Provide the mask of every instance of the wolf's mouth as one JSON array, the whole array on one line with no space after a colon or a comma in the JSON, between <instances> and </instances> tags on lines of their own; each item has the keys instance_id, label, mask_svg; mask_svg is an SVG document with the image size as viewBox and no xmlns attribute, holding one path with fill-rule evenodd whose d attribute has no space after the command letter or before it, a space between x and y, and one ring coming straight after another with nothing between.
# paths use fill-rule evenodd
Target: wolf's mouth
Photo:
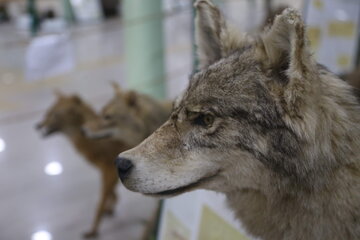
<instances>
[{"instance_id":1,"label":"wolf's mouth","mask_svg":"<svg viewBox=\"0 0 360 240\"><path fill-rule=\"evenodd\" d=\"M53 134L59 130L54 128L52 129L45 129L42 133L44 137L47 137Z\"/></svg>"},{"instance_id":2,"label":"wolf's mouth","mask_svg":"<svg viewBox=\"0 0 360 240\"><path fill-rule=\"evenodd\" d=\"M193 190L199 186L200 185L205 183L209 181L218 175L218 171L217 173L208 177L206 177L202 178L197 181L192 183L185 186L180 187L173 189L163 191L154 193L143 193L148 196L159 197L172 196L179 195L179 194Z\"/></svg>"},{"instance_id":3,"label":"wolf's mouth","mask_svg":"<svg viewBox=\"0 0 360 240\"><path fill-rule=\"evenodd\" d=\"M47 137L59 131L59 129L55 127L52 128L44 126L38 125L36 127L39 132L40 130L40 132L43 137Z\"/></svg>"}]
</instances>

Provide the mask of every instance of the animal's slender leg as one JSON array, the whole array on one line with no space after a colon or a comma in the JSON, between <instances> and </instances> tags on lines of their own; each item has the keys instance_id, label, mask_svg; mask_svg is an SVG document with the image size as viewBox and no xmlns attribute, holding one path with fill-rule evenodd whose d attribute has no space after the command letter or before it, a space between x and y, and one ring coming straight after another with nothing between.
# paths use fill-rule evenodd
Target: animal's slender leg
<instances>
[{"instance_id":1,"label":"animal's slender leg","mask_svg":"<svg viewBox=\"0 0 360 240\"><path fill-rule=\"evenodd\" d=\"M83 236L85 237L83 238L93 238L97 236L98 234L98 230L100 223L101 219L103 216L106 209L106 204L110 194L113 188L112 187L112 183L106 174L106 171L102 171L102 184L101 197L99 202L98 205L95 217L90 231L86 232Z\"/></svg>"},{"instance_id":2,"label":"animal's slender leg","mask_svg":"<svg viewBox=\"0 0 360 240\"><path fill-rule=\"evenodd\" d=\"M111 191L108 198L106 205L106 207L105 214L108 216L113 216L114 214L115 209L117 201L118 201L118 197L116 191L116 187L118 182L118 178L116 174L115 174L113 178L111 178L111 182L110 187Z\"/></svg>"}]
</instances>

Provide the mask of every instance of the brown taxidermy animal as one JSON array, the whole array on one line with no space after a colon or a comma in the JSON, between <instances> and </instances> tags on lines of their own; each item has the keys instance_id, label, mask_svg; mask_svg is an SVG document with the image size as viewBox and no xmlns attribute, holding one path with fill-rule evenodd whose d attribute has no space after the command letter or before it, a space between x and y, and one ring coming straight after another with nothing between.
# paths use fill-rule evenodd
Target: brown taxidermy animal
<instances>
[{"instance_id":1,"label":"brown taxidermy animal","mask_svg":"<svg viewBox=\"0 0 360 240\"><path fill-rule=\"evenodd\" d=\"M58 98L55 104L49 108L42 122L37 125L37 129L42 132L43 136L46 137L56 133L62 133L68 138L75 148L89 163L100 171L101 177L101 195L98 204L93 222L90 230L83 235L87 238L97 236L99 227L102 219L104 215L112 215L118 198L116 192L116 187L118 180L116 169L114 169L114 160L119 153L130 148L130 146L120 140L106 139L96 140L86 137L81 127L87 122L99 118L91 107L87 104L79 97L75 95L71 96L66 96L58 92Z\"/></svg>"},{"instance_id":2,"label":"brown taxidermy animal","mask_svg":"<svg viewBox=\"0 0 360 240\"><path fill-rule=\"evenodd\" d=\"M138 144L151 134L166 121L170 114L172 107L172 101L159 101L147 95L136 92L132 90L126 91L121 90L119 85L113 82L114 94L113 98L102 108L100 115L100 119L96 119L85 124L84 126L84 130L87 136L91 138L112 138L120 140L134 146Z\"/></svg>"}]
</instances>

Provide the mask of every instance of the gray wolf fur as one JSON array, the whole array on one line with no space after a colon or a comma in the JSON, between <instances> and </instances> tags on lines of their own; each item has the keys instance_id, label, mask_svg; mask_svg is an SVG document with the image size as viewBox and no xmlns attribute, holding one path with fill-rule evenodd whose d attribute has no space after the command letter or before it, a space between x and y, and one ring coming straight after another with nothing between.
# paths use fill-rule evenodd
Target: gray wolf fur
<instances>
[{"instance_id":1,"label":"gray wolf fur","mask_svg":"<svg viewBox=\"0 0 360 240\"><path fill-rule=\"evenodd\" d=\"M151 196L167 197L200 188L221 192L226 195L229 206L250 234L265 240L284 239L312 240L327 239L360 239L360 109L351 87L316 62L310 53L304 24L297 10L288 9L276 17L272 26L257 37L253 38L241 33L237 33L226 23L218 9L210 1L200 0L195 5L197 10L196 31L198 50L202 70L192 76L187 90L176 102L169 120L138 146L119 155L117 166L122 182L128 189Z\"/></svg>"},{"instance_id":2,"label":"gray wolf fur","mask_svg":"<svg viewBox=\"0 0 360 240\"><path fill-rule=\"evenodd\" d=\"M340 77L342 78L346 81L352 86L354 87L355 92L359 99L360 99L360 65L358 65L352 72L345 74L344 74Z\"/></svg>"}]
</instances>

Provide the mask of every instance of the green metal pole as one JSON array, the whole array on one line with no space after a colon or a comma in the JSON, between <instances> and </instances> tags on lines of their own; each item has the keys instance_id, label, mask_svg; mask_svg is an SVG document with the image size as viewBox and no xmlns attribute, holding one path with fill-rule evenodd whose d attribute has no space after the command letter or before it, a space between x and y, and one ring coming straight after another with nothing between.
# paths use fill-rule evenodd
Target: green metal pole
<instances>
[{"instance_id":1,"label":"green metal pole","mask_svg":"<svg viewBox=\"0 0 360 240\"><path fill-rule=\"evenodd\" d=\"M74 12L72 6L70 2L70 0L63 0L62 3L63 1L64 14L65 16L64 17L67 23L72 24L76 22L76 20Z\"/></svg>"},{"instance_id":2,"label":"green metal pole","mask_svg":"<svg viewBox=\"0 0 360 240\"><path fill-rule=\"evenodd\" d=\"M163 27L162 0L123 0L123 8L122 8L124 23L126 78L129 88L142 92L159 99L165 98L165 80L164 57ZM156 234L149 236L149 239L155 240ZM162 209L162 200L159 209ZM156 226L155 233L158 227Z\"/></svg>"},{"instance_id":3,"label":"green metal pole","mask_svg":"<svg viewBox=\"0 0 360 240\"><path fill-rule=\"evenodd\" d=\"M148 94L159 99L165 98L165 86L164 53L163 30L162 0L123 0L123 6L124 27L125 47L126 71L126 78L129 88Z\"/></svg>"},{"instance_id":4,"label":"green metal pole","mask_svg":"<svg viewBox=\"0 0 360 240\"><path fill-rule=\"evenodd\" d=\"M192 16L191 29L192 45L193 63L193 73L197 72L198 71L199 61L198 57L196 53L197 52L197 48L195 38L195 24L196 12L194 7L192 7ZM193 6L196 1L197 0L192 0Z\"/></svg>"},{"instance_id":5,"label":"green metal pole","mask_svg":"<svg viewBox=\"0 0 360 240\"><path fill-rule=\"evenodd\" d=\"M30 24L30 31L32 36L35 36L39 29L40 24L38 15L37 11L36 4L35 0L28 0L27 5L28 13L31 19Z\"/></svg>"}]
</instances>

